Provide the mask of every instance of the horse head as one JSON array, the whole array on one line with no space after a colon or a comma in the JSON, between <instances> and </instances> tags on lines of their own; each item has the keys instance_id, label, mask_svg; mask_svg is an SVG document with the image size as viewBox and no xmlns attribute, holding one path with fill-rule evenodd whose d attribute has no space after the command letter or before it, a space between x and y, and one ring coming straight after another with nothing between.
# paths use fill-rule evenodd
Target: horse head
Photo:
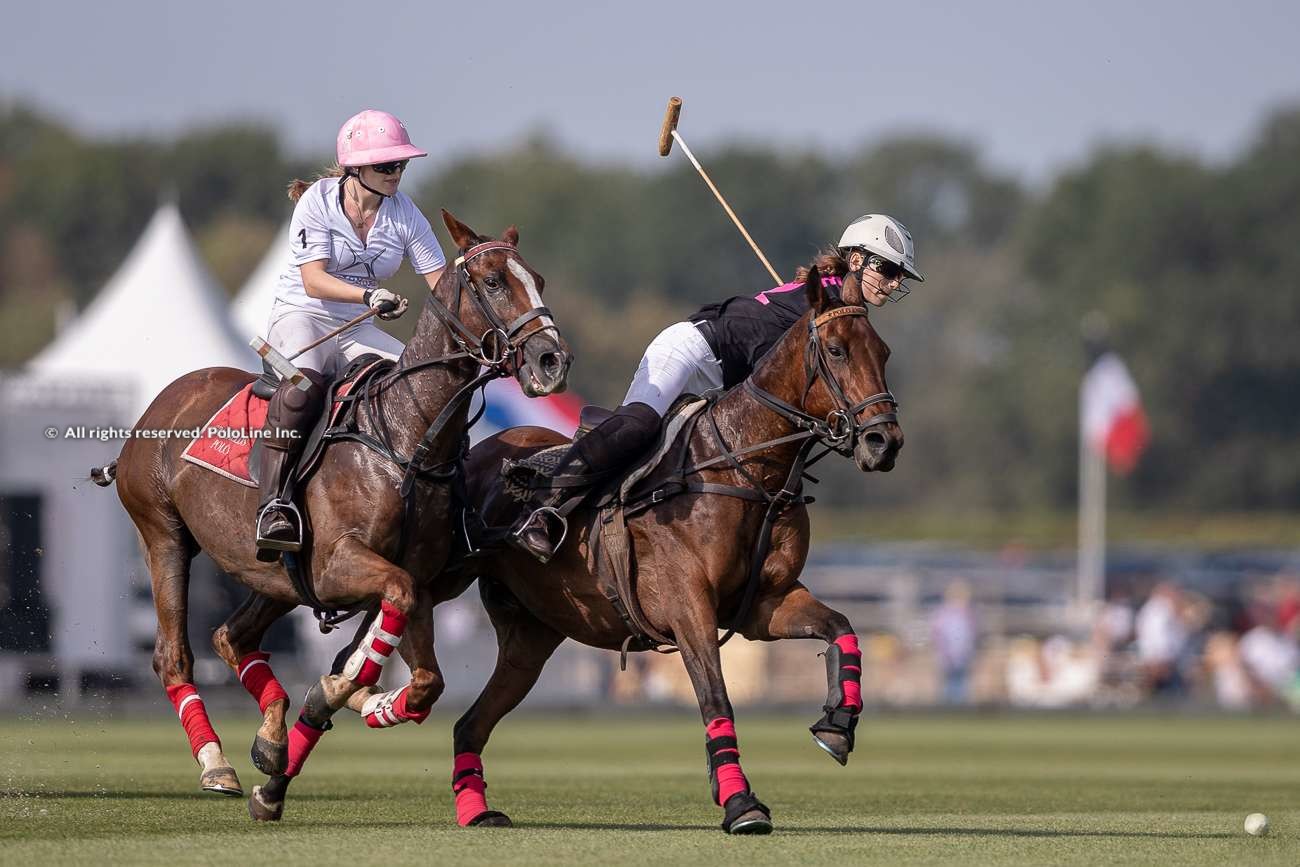
<instances>
[{"instance_id":1,"label":"horse head","mask_svg":"<svg viewBox=\"0 0 1300 867\"><path fill-rule=\"evenodd\" d=\"M517 381L529 398L564 391L573 354L541 299L545 280L528 265L517 249L519 233L512 225L497 240L480 235L444 209L443 219L459 252L449 278L456 283L455 299L450 308L460 321L485 364L500 363Z\"/></svg>"},{"instance_id":2,"label":"horse head","mask_svg":"<svg viewBox=\"0 0 1300 867\"><path fill-rule=\"evenodd\" d=\"M888 387L884 370L891 351L874 328L855 276L848 275L838 296L824 281L815 266L806 277L805 288L810 308L805 352L807 379L804 389L803 410L812 416L826 419L840 450L846 454L850 445L855 463L861 471L891 471L905 439L897 420L897 405Z\"/></svg>"}]
</instances>

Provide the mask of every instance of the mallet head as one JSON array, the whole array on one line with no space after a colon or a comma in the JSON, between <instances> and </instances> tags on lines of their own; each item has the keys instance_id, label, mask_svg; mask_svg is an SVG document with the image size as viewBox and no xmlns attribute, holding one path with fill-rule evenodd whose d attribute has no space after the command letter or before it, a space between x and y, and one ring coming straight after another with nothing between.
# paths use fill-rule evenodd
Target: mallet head
<instances>
[{"instance_id":1,"label":"mallet head","mask_svg":"<svg viewBox=\"0 0 1300 867\"><path fill-rule=\"evenodd\" d=\"M683 101L678 97L673 97L669 100L659 139L659 155L665 157L669 155L673 142L673 133L677 127Z\"/></svg>"}]
</instances>

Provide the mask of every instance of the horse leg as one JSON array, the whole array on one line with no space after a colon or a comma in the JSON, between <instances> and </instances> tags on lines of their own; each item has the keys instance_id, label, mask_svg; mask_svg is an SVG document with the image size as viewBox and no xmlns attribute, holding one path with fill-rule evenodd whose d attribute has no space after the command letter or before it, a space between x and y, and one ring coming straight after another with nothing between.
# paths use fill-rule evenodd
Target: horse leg
<instances>
[{"instance_id":1,"label":"horse leg","mask_svg":"<svg viewBox=\"0 0 1300 867\"><path fill-rule=\"evenodd\" d=\"M346 593L380 597L379 609L368 623L363 622L340 672L323 676L309 690L303 701L298 720L288 734L288 761L283 773L271 776L265 786L255 786L249 800L250 815L257 821L278 821L282 816L288 785L302 770L308 757L325 732L332 727L331 717L359 691L376 684L388 659L401 642L408 620L415 607L416 595L412 575L367 548L351 536L341 539L321 578L322 585L339 587L341 592L321 595L336 597Z\"/></svg>"},{"instance_id":2,"label":"horse leg","mask_svg":"<svg viewBox=\"0 0 1300 867\"><path fill-rule=\"evenodd\" d=\"M731 834L766 834L772 831L770 811L755 797L741 768L733 710L726 692L717 642L717 613L701 593L686 603L686 607L671 624L685 666L692 682L706 728L706 751L714 802L725 809L722 829Z\"/></svg>"},{"instance_id":3,"label":"horse leg","mask_svg":"<svg viewBox=\"0 0 1300 867\"><path fill-rule=\"evenodd\" d=\"M241 684L257 702L263 717L251 750L251 758L255 767L264 774L272 775L284 772L288 759L288 745L285 719L289 705L288 695L274 674L269 663L270 653L259 650L265 631L278 619L296 607L293 603L281 602L253 592L213 635L212 642L215 651L235 672Z\"/></svg>"},{"instance_id":4,"label":"horse leg","mask_svg":"<svg viewBox=\"0 0 1300 867\"><path fill-rule=\"evenodd\" d=\"M226 758L193 681L193 654L187 635L189 569L197 549L177 517L166 529L149 527L142 531L151 578L153 595L158 621L153 667L177 713L189 739L193 756L201 766L200 785L204 791L233 796L242 795L242 788L235 772Z\"/></svg>"},{"instance_id":5,"label":"horse leg","mask_svg":"<svg viewBox=\"0 0 1300 867\"><path fill-rule=\"evenodd\" d=\"M841 765L845 765L854 745L854 733L863 705L861 695L861 656L856 635L846 617L823 604L802 584L796 583L787 594L763 600L757 607L742 634L751 639L767 641L788 638L819 638L828 644L825 654L828 683L828 696L822 717L810 727L816 743Z\"/></svg>"},{"instance_id":6,"label":"horse leg","mask_svg":"<svg viewBox=\"0 0 1300 867\"><path fill-rule=\"evenodd\" d=\"M434 646L432 600L427 592L419 592L416 604L409 617L403 639L398 649L411 672L411 679L407 684L397 689L382 693L356 692L347 704L362 715L367 726L374 728L386 728L409 722L422 723L429 715L431 708L443 691L445 682L438 666Z\"/></svg>"},{"instance_id":7,"label":"horse leg","mask_svg":"<svg viewBox=\"0 0 1300 867\"><path fill-rule=\"evenodd\" d=\"M455 798L458 824L464 827L509 827L512 823L505 814L488 808L484 792L486 788L481 754L496 724L520 703L537 681L546 662L565 637L538 620L504 592L499 584L480 578L480 592L497 634L498 656L492 676L475 701L454 726L454 757L452 787Z\"/></svg>"}]
</instances>

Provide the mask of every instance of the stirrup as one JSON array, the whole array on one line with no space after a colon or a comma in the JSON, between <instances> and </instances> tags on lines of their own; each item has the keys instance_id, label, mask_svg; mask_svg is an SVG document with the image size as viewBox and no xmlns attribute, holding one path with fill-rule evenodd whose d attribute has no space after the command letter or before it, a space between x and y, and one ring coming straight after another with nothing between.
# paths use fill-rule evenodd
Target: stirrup
<instances>
[{"instance_id":1,"label":"stirrup","mask_svg":"<svg viewBox=\"0 0 1300 867\"><path fill-rule=\"evenodd\" d=\"M256 523L256 534L255 545L260 549L297 552L303 548L303 523L300 511L292 501L283 500L277 497L266 504L258 515ZM296 531L297 540L282 540L265 535L264 526L268 513L278 509L286 518L293 516L289 521Z\"/></svg>"},{"instance_id":2,"label":"stirrup","mask_svg":"<svg viewBox=\"0 0 1300 867\"><path fill-rule=\"evenodd\" d=\"M554 506L541 506L536 509L511 533L509 538L515 545L532 554L544 563L549 561L559 550L567 537L567 520ZM533 528L542 530L550 543L550 553L544 558L524 540L525 535ZM559 541L555 541L557 525L559 532Z\"/></svg>"}]
</instances>

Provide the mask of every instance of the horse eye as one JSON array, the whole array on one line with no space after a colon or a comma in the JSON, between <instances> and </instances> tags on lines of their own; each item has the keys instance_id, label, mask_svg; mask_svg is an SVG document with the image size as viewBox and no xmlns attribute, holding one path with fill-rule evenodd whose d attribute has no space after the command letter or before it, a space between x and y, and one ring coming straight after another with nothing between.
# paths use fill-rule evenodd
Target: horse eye
<instances>
[{"instance_id":1,"label":"horse eye","mask_svg":"<svg viewBox=\"0 0 1300 867\"><path fill-rule=\"evenodd\" d=\"M485 279L484 283L489 290L498 291L502 288L502 283L494 276L490 276Z\"/></svg>"},{"instance_id":2,"label":"horse eye","mask_svg":"<svg viewBox=\"0 0 1300 867\"><path fill-rule=\"evenodd\" d=\"M827 349L829 355L834 358L841 359L845 356L844 349L839 344L828 344Z\"/></svg>"}]
</instances>

